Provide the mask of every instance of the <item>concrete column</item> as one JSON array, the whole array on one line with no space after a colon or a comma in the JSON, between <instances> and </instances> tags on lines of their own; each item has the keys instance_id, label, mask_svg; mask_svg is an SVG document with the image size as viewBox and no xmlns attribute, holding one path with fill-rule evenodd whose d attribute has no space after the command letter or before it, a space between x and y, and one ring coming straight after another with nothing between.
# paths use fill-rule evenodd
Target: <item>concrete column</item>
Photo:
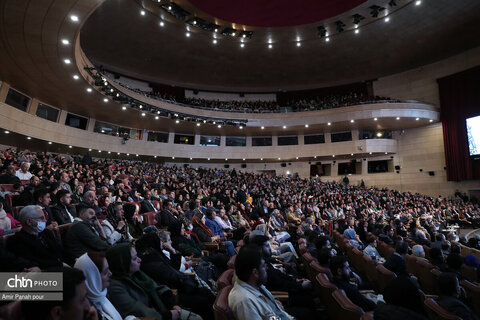
<instances>
[{"instance_id":1,"label":"concrete column","mask_svg":"<svg viewBox=\"0 0 480 320\"><path fill-rule=\"evenodd\" d=\"M298 135L298 143L299 147L300 145L304 145L304 135Z\"/></svg>"},{"instance_id":2,"label":"concrete column","mask_svg":"<svg viewBox=\"0 0 480 320\"><path fill-rule=\"evenodd\" d=\"M272 136L272 146L278 146L278 136Z\"/></svg>"},{"instance_id":3,"label":"concrete column","mask_svg":"<svg viewBox=\"0 0 480 320\"><path fill-rule=\"evenodd\" d=\"M168 142L169 144L173 144L174 142L175 133L173 132L169 132Z\"/></svg>"},{"instance_id":4,"label":"concrete column","mask_svg":"<svg viewBox=\"0 0 480 320\"><path fill-rule=\"evenodd\" d=\"M89 118L88 121L87 127L87 131L93 132L94 130L96 119L92 118Z\"/></svg>"},{"instance_id":5,"label":"concrete column","mask_svg":"<svg viewBox=\"0 0 480 320\"><path fill-rule=\"evenodd\" d=\"M143 141L148 141L148 130L144 129L143 131L142 140Z\"/></svg>"},{"instance_id":6,"label":"concrete column","mask_svg":"<svg viewBox=\"0 0 480 320\"><path fill-rule=\"evenodd\" d=\"M68 113L66 110L60 110L60 113L58 119L58 123L64 125L65 125L66 118Z\"/></svg>"},{"instance_id":7,"label":"concrete column","mask_svg":"<svg viewBox=\"0 0 480 320\"><path fill-rule=\"evenodd\" d=\"M35 98L33 98L30 103L30 105L28 109L28 113L33 115L37 115L36 114L38 108L39 102L39 100Z\"/></svg>"},{"instance_id":8,"label":"concrete column","mask_svg":"<svg viewBox=\"0 0 480 320\"><path fill-rule=\"evenodd\" d=\"M2 82L2 84L0 88L0 101L5 102L8 92L9 88L10 90L10 85L8 83L4 82Z\"/></svg>"},{"instance_id":9,"label":"concrete column","mask_svg":"<svg viewBox=\"0 0 480 320\"><path fill-rule=\"evenodd\" d=\"M194 139L194 144L195 146L199 146L200 144L200 136L199 134L195 134Z\"/></svg>"},{"instance_id":10,"label":"concrete column","mask_svg":"<svg viewBox=\"0 0 480 320\"><path fill-rule=\"evenodd\" d=\"M226 136L222 136L224 135L220 136L220 146L226 146Z\"/></svg>"},{"instance_id":11,"label":"concrete column","mask_svg":"<svg viewBox=\"0 0 480 320\"><path fill-rule=\"evenodd\" d=\"M331 133L327 132L325 133L324 134L325 143L331 143Z\"/></svg>"},{"instance_id":12,"label":"concrete column","mask_svg":"<svg viewBox=\"0 0 480 320\"><path fill-rule=\"evenodd\" d=\"M246 147L252 147L252 136L247 136L246 139Z\"/></svg>"},{"instance_id":13,"label":"concrete column","mask_svg":"<svg viewBox=\"0 0 480 320\"><path fill-rule=\"evenodd\" d=\"M359 140L359 130L353 130L351 131L352 137L352 141L356 141Z\"/></svg>"}]
</instances>

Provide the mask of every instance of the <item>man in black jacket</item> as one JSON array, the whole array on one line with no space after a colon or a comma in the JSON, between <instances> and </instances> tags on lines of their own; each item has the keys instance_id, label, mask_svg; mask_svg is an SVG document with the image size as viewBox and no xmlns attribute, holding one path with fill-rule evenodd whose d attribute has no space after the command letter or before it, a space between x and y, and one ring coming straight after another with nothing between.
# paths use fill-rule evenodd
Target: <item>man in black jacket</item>
<instances>
[{"instance_id":1,"label":"man in black jacket","mask_svg":"<svg viewBox=\"0 0 480 320\"><path fill-rule=\"evenodd\" d=\"M445 272L439 276L438 283L440 295L435 301L443 308L449 312L454 314L460 317L465 320L478 320L478 318L470 308L466 305L459 299L461 290L457 276L453 273Z\"/></svg>"},{"instance_id":2,"label":"man in black jacket","mask_svg":"<svg viewBox=\"0 0 480 320\"><path fill-rule=\"evenodd\" d=\"M151 192L150 190L146 190L143 195L144 196L144 200L140 203L141 207L140 213L155 212L157 212L157 210L151 199Z\"/></svg>"},{"instance_id":3,"label":"man in black jacket","mask_svg":"<svg viewBox=\"0 0 480 320\"><path fill-rule=\"evenodd\" d=\"M163 227L168 227L173 223L177 221L178 221L178 219L174 212L172 201L169 199L167 199L163 201L163 210L155 216L155 220L157 221L157 225L159 225Z\"/></svg>"},{"instance_id":4,"label":"man in black jacket","mask_svg":"<svg viewBox=\"0 0 480 320\"><path fill-rule=\"evenodd\" d=\"M31 205L23 208L19 214L19 219L22 224L22 229L9 239L7 243L8 250L19 256L35 263L42 269L53 267L58 267L62 266L63 258L62 250L51 230L45 228L46 224L46 220L40 206Z\"/></svg>"},{"instance_id":5,"label":"man in black jacket","mask_svg":"<svg viewBox=\"0 0 480 320\"><path fill-rule=\"evenodd\" d=\"M62 190L58 191L56 195L57 199L57 203L52 209L53 219L60 225L71 223L73 222L75 217L76 217L76 213L74 207L70 206L71 200L71 193L67 190Z\"/></svg>"}]
</instances>

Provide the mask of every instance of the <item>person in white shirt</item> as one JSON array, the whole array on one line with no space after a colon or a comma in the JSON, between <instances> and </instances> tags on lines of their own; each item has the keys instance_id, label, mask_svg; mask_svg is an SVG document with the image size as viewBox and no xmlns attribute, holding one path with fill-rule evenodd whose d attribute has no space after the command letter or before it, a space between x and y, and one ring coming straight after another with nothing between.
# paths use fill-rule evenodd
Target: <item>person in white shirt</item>
<instances>
[{"instance_id":1,"label":"person in white shirt","mask_svg":"<svg viewBox=\"0 0 480 320\"><path fill-rule=\"evenodd\" d=\"M21 165L20 169L16 171L16 176L21 180L30 180L33 175L28 171L30 166L29 163L25 162L24 161Z\"/></svg>"}]
</instances>

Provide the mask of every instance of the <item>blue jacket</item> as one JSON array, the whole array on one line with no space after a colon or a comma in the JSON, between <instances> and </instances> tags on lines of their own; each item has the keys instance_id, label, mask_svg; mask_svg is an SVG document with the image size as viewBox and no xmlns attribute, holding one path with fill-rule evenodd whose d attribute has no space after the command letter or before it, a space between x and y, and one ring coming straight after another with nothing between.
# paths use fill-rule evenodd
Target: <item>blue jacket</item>
<instances>
[{"instance_id":1,"label":"blue jacket","mask_svg":"<svg viewBox=\"0 0 480 320\"><path fill-rule=\"evenodd\" d=\"M222 228L215 220L207 218L205 224L209 229L211 229L214 234L221 237L224 237L224 233Z\"/></svg>"}]
</instances>

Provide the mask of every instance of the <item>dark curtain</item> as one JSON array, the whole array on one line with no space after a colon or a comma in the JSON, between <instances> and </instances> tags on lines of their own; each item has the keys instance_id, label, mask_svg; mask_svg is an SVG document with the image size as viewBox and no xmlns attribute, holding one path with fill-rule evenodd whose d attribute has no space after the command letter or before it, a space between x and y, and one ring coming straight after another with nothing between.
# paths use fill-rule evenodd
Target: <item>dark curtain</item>
<instances>
[{"instance_id":1,"label":"dark curtain","mask_svg":"<svg viewBox=\"0 0 480 320\"><path fill-rule=\"evenodd\" d=\"M474 116L480 115L480 65L471 69L442 78L438 79L441 111L441 119L443 127L444 147L448 181L460 181L465 180L480 179L480 160L474 160L469 156L468 143L466 129L466 118Z\"/></svg>"}]
</instances>

